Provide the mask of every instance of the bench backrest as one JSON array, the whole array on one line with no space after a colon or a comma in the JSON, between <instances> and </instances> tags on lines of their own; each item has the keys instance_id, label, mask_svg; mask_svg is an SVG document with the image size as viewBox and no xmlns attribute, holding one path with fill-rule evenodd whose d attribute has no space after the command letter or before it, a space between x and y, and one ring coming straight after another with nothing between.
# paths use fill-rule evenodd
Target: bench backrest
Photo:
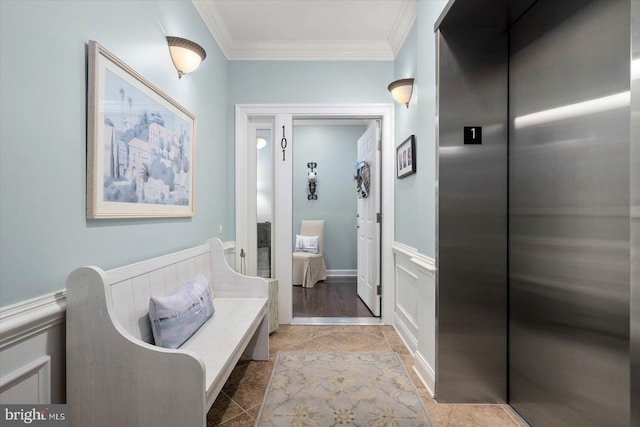
<instances>
[{"instance_id":1,"label":"bench backrest","mask_svg":"<svg viewBox=\"0 0 640 427\"><path fill-rule=\"evenodd\" d=\"M149 343L153 342L151 327L148 316L150 296L163 296L171 294L178 288L199 274L203 274L207 279L215 298L215 291L212 286L212 270L210 252L210 246L207 244L111 270L105 272L107 289L107 303L112 314L124 329L135 337Z\"/></svg>"}]
</instances>

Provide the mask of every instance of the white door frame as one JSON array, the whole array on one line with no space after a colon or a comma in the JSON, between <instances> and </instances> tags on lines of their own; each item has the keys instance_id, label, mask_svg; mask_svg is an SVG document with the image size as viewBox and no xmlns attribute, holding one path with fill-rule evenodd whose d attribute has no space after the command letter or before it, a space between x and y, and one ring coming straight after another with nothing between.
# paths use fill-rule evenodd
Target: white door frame
<instances>
[{"instance_id":1,"label":"white door frame","mask_svg":"<svg viewBox=\"0 0 640 427\"><path fill-rule=\"evenodd\" d=\"M275 277L279 279L278 315L280 323L290 324L292 319L292 288L284 285L292 282L292 184L293 180L292 153L292 143L293 119L331 118L382 119L381 160L381 206L382 222L380 247L381 251L382 323L393 325L394 299L395 291L393 245L395 238L394 196L395 186L395 143L394 134L395 106L391 104L237 104L235 110L235 134L236 172L235 177L236 255L241 248L248 248L250 243L256 247L255 234L249 230L256 228L254 211L252 221L250 208L255 205L256 192L255 185L255 141L250 141L250 122L259 118L274 122L273 143L275 164L274 169L274 192L273 251ZM282 160L281 142L283 126L287 144L285 151L285 161ZM253 233L254 241L249 240Z\"/></svg>"}]
</instances>

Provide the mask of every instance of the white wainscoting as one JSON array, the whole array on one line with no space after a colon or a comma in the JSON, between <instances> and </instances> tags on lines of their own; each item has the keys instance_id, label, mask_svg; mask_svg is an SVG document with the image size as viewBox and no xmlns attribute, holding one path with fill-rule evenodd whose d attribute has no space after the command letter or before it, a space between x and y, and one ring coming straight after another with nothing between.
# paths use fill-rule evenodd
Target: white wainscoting
<instances>
[{"instance_id":1,"label":"white wainscoting","mask_svg":"<svg viewBox=\"0 0 640 427\"><path fill-rule=\"evenodd\" d=\"M0 309L0 404L25 403L41 404L54 403L62 403L66 402L65 389L65 322L66 296L64 290L5 307Z\"/></svg>"},{"instance_id":2,"label":"white wainscoting","mask_svg":"<svg viewBox=\"0 0 640 427\"><path fill-rule=\"evenodd\" d=\"M0 403L62 403L66 402L65 371L65 328L66 294L64 290L5 307L0 308ZM421 254L415 249L400 243L394 243L395 305L394 326L414 356L414 368L429 390L433 391L435 360L435 269L433 260ZM234 267L235 242L225 242L225 256L230 265Z\"/></svg>"},{"instance_id":3,"label":"white wainscoting","mask_svg":"<svg viewBox=\"0 0 640 427\"><path fill-rule=\"evenodd\" d=\"M395 300L394 323L400 335L407 345L412 354L417 351L418 313L418 278L415 266L411 261L411 257L405 253L397 250L395 243L394 250L395 292L396 290Z\"/></svg>"},{"instance_id":4,"label":"white wainscoting","mask_svg":"<svg viewBox=\"0 0 640 427\"><path fill-rule=\"evenodd\" d=\"M393 248L394 256L395 296L394 324L399 334L413 355L414 359L414 369L429 391L433 395L435 380L435 276L436 272L434 260L420 253L416 249L395 241Z\"/></svg>"},{"instance_id":5,"label":"white wainscoting","mask_svg":"<svg viewBox=\"0 0 640 427\"><path fill-rule=\"evenodd\" d=\"M31 404L66 403L66 334L65 327L66 305L66 290L56 292L0 308L0 404ZM232 268L235 268L235 242L224 242L225 258Z\"/></svg>"}]
</instances>

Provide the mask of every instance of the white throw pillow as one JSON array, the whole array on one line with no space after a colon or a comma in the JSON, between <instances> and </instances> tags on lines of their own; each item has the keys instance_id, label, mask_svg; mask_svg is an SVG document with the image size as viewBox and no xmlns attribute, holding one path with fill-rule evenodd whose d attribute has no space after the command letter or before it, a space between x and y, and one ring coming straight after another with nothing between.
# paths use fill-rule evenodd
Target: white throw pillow
<instances>
[{"instance_id":1,"label":"white throw pillow","mask_svg":"<svg viewBox=\"0 0 640 427\"><path fill-rule=\"evenodd\" d=\"M305 252L317 254L318 252L318 248L319 236L306 236L296 235L296 240L295 251L301 252Z\"/></svg>"},{"instance_id":2,"label":"white throw pillow","mask_svg":"<svg viewBox=\"0 0 640 427\"><path fill-rule=\"evenodd\" d=\"M171 295L159 297L151 297L149 304L149 313L155 345L168 348L177 348L196 332L203 323L214 314L214 310L211 292L206 277L202 275L198 275L190 282L182 286Z\"/></svg>"}]
</instances>

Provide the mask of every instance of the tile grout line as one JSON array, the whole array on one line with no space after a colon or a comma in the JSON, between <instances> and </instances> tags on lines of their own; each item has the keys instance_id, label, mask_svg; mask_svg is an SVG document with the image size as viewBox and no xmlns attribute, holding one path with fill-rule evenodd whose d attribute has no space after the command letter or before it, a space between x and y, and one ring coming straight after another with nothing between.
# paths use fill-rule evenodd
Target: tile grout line
<instances>
[{"instance_id":1,"label":"tile grout line","mask_svg":"<svg viewBox=\"0 0 640 427\"><path fill-rule=\"evenodd\" d=\"M226 392L222 391L220 393L225 395L227 398L241 409L241 412L230 418L224 421L217 424L215 425L218 426L223 426L223 425L246 412L245 408L244 408L230 396Z\"/></svg>"},{"instance_id":2,"label":"tile grout line","mask_svg":"<svg viewBox=\"0 0 640 427\"><path fill-rule=\"evenodd\" d=\"M247 411L243 410L244 411L230 418L222 423L216 425L219 426L223 426L228 425L228 423L241 416L246 414L249 418L255 422L255 418L252 417Z\"/></svg>"}]
</instances>

